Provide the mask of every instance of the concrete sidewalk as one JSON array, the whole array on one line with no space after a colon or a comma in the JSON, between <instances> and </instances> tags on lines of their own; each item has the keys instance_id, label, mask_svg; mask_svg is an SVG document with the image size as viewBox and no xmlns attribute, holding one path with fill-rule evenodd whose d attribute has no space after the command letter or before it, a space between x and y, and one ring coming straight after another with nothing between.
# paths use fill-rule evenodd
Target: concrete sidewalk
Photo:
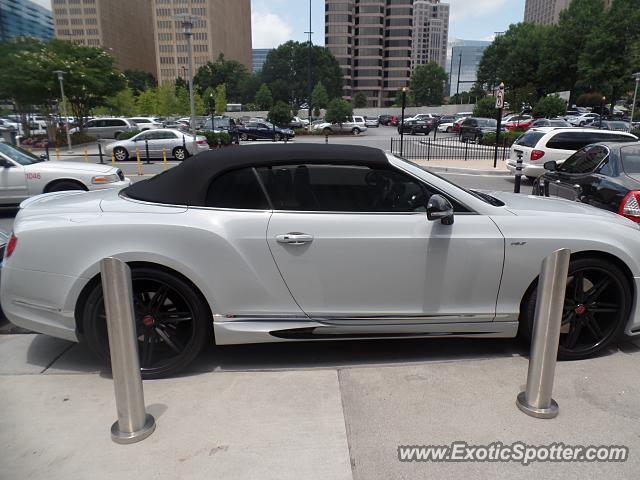
<instances>
[{"instance_id":1,"label":"concrete sidewalk","mask_svg":"<svg viewBox=\"0 0 640 480\"><path fill-rule=\"evenodd\" d=\"M116 416L112 379L81 345L34 334L0 336L0 394L4 404L0 418L0 447L3 453L2 479L150 478L167 479L350 479L363 480L414 479L534 479L637 478L640 467L640 382L637 375L640 341L628 339L606 356L584 361L559 363L553 395L560 405L560 415L554 420L537 420L526 416L515 407L515 398L525 381L527 362L522 345L513 340L426 340L273 344L211 348L194 367L182 377L144 382L147 410L157 418L157 431L139 444L124 446L111 443L109 429ZM631 455L626 463L535 463L526 467L516 463L470 463L398 462L397 445L444 445L460 440L472 445L521 441L530 444L627 445Z\"/></svg>"},{"instance_id":2,"label":"concrete sidewalk","mask_svg":"<svg viewBox=\"0 0 640 480\"><path fill-rule=\"evenodd\" d=\"M411 160L414 162L431 169L436 172L447 173L456 173L474 175L486 175L509 176L513 176L506 167L506 163L500 160L497 162L497 166L493 168L493 160L471 160L467 161L461 160Z\"/></svg>"}]
</instances>

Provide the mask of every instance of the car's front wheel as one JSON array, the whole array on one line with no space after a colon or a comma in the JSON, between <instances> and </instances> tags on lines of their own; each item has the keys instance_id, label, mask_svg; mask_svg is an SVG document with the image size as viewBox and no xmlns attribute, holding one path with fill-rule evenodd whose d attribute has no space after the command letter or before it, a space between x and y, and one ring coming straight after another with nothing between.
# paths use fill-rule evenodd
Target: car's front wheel
<instances>
[{"instance_id":1,"label":"car's front wheel","mask_svg":"<svg viewBox=\"0 0 640 480\"><path fill-rule=\"evenodd\" d=\"M174 149L172 153L174 158L177 160L181 161L186 159L188 155L186 150L184 147L180 146L175 148Z\"/></svg>"},{"instance_id":2,"label":"car's front wheel","mask_svg":"<svg viewBox=\"0 0 640 480\"><path fill-rule=\"evenodd\" d=\"M355 135L359 135L361 133L360 129L356 128L354 128L353 127L352 132Z\"/></svg>"},{"instance_id":3,"label":"car's front wheel","mask_svg":"<svg viewBox=\"0 0 640 480\"><path fill-rule=\"evenodd\" d=\"M240 140L245 141L249 140L248 139L248 135L246 133L242 133L240 136Z\"/></svg>"},{"instance_id":4,"label":"car's front wheel","mask_svg":"<svg viewBox=\"0 0 640 480\"><path fill-rule=\"evenodd\" d=\"M625 275L615 263L598 257L574 259L570 263L566 287L558 356L562 360L574 360L588 358L605 350L621 335L628 319L633 298L629 283ZM532 338L537 292L537 286L529 294L523 303L520 331L525 337Z\"/></svg>"},{"instance_id":5,"label":"car's front wheel","mask_svg":"<svg viewBox=\"0 0 640 480\"><path fill-rule=\"evenodd\" d=\"M129 158L129 154L127 150L123 147L117 147L113 149L113 154L117 162L118 161L125 161Z\"/></svg>"},{"instance_id":6,"label":"car's front wheel","mask_svg":"<svg viewBox=\"0 0 640 480\"><path fill-rule=\"evenodd\" d=\"M132 269L133 303L141 371L144 379L161 378L177 372L192 362L211 338L211 314L204 300L188 282L166 271L146 267ZM109 344L105 310L101 283L97 283L87 297L82 315L85 336L89 347L97 356L105 361L109 360Z\"/></svg>"},{"instance_id":7,"label":"car's front wheel","mask_svg":"<svg viewBox=\"0 0 640 480\"><path fill-rule=\"evenodd\" d=\"M453 131L452 127L447 127L446 129L446 133L451 133Z\"/></svg>"}]
</instances>

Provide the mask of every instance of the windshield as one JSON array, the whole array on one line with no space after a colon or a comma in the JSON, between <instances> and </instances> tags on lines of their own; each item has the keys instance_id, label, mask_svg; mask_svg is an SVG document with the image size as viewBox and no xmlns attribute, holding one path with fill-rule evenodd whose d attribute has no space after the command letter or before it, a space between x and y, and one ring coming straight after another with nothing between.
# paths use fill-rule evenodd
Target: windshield
<instances>
[{"instance_id":1,"label":"windshield","mask_svg":"<svg viewBox=\"0 0 640 480\"><path fill-rule=\"evenodd\" d=\"M0 143L0 153L4 155L14 161L22 165L29 165L41 162L43 161L40 158L19 147L14 146L4 143Z\"/></svg>"},{"instance_id":2,"label":"windshield","mask_svg":"<svg viewBox=\"0 0 640 480\"><path fill-rule=\"evenodd\" d=\"M504 203L494 197L483 192L468 189L461 186L455 183L444 177L439 175L431 170L421 165L405 159L394 155L395 158L402 162L406 163L410 165L418 168L432 175L465 192L471 195L488 204L495 206L504 206Z\"/></svg>"},{"instance_id":3,"label":"windshield","mask_svg":"<svg viewBox=\"0 0 640 480\"><path fill-rule=\"evenodd\" d=\"M623 170L628 174L640 174L640 147L636 146L631 147L625 147L621 149L621 154Z\"/></svg>"},{"instance_id":4,"label":"windshield","mask_svg":"<svg viewBox=\"0 0 640 480\"><path fill-rule=\"evenodd\" d=\"M545 134L544 132L528 131L523 135L518 138L514 143L514 145L519 145L531 148L535 147L538 142Z\"/></svg>"}]
</instances>

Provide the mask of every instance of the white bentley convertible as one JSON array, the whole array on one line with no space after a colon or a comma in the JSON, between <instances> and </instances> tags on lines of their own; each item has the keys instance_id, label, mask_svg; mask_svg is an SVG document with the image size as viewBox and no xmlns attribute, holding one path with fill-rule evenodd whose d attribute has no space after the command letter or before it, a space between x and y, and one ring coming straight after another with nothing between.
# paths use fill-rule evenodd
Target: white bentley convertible
<instances>
[{"instance_id":1,"label":"white bentley convertible","mask_svg":"<svg viewBox=\"0 0 640 480\"><path fill-rule=\"evenodd\" d=\"M572 250L559 355L566 359L584 358L604 350L621 334L640 334L640 312L636 300L640 282L640 232L638 225L622 217L577 202L503 193L484 193L466 190L416 165L373 148L333 145L264 145L205 152L160 175L119 191L51 193L24 201L6 249L1 288L2 307L11 321L20 326L66 339L84 340L99 357L109 357L99 266L101 258L115 255L132 267L141 366L146 377L165 376L187 365L213 337L218 344L344 339L423 337L513 337L519 332L527 336L532 326L541 259L562 246ZM51 255L50 245L56 245L56 255Z\"/></svg>"},{"instance_id":2,"label":"white bentley convertible","mask_svg":"<svg viewBox=\"0 0 640 480\"><path fill-rule=\"evenodd\" d=\"M122 188L130 185L130 180L126 178L120 169L107 165L89 164L78 162L46 161L21 148L4 143L0 143L0 206L16 205L30 196L51 192L70 190L95 190L107 188Z\"/></svg>"}]
</instances>

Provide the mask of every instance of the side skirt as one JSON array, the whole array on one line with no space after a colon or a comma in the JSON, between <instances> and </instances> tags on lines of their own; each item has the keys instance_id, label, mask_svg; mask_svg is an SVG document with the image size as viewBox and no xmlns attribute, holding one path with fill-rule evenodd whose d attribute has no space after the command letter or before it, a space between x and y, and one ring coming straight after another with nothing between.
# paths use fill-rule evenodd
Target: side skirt
<instances>
[{"instance_id":1,"label":"side skirt","mask_svg":"<svg viewBox=\"0 0 640 480\"><path fill-rule=\"evenodd\" d=\"M518 321L430 323L402 323L398 319L398 324L390 325L360 324L328 324L313 320L300 318L282 319L259 317L236 317L229 322L224 316L215 316L214 327L216 343L220 345L298 341L371 339L428 338L460 337L501 338L515 337L518 329Z\"/></svg>"}]
</instances>

